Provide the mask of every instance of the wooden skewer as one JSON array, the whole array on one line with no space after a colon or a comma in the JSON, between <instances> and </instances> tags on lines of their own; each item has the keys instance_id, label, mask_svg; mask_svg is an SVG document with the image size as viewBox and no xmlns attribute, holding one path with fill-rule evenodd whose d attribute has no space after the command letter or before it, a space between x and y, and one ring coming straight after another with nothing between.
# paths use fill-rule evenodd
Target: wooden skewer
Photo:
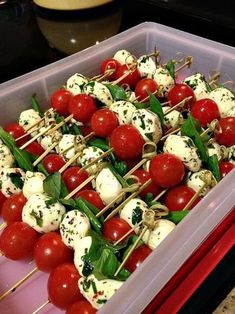
<instances>
[{"instance_id":1,"label":"wooden skewer","mask_svg":"<svg viewBox=\"0 0 235 314\"><path fill-rule=\"evenodd\" d=\"M111 208L119 199L125 196L126 192L121 192L119 195L108 204L100 211L96 214L96 216L97 218L104 214L107 210Z\"/></svg>"},{"instance_id":2,"label":"wooden skewer","mask_svg":"<svg viewBox=\"0 0 235 314\"><path fill-rule=\"evenodd\" d=\"M165 135L159 140L163 141L170 135L174 134L180 131L181 128L179 128L175 129L171 130L173 129L168 130L171 132L168 133L167 131L166 135Z\"/></svg>"},{"instance_id":3,"label":"wooden skewer","mask_svg":"<svg viewBox=\"0 0 235 314\"><path fill-rule=\"evenodd\" d=\"M67 195L67 196L64 198L68 200L69 199L72 197L85 186L90 182L97 176L95 175L93 175L89 177L82 183Z\"/></svg>"},{"instance_id":4,"label":"wooden skewer","mask_svg":"<svg viewBox=\"0 0 235 314\"><path fill-rule=\"evenodd\" d=\"M106 70L104 74L95 80L98 82L99 82L108 77L115 72L115 69L110 69Z\"/></svg>"},{"instance_id":5,"label":"wooden skewer","mask_svg":"<svg viewBox=\"0 0 235 314\"><path fill-rule=\"evenodd\" d=\"M126 179L134 172L140 167L147 162L147 158L145 158L143 159L131 169L130 169L128 173L125 174L123 178Z\"/></svg>"},{"instance_id":6,"label":"wooden skewer","mask_svg":"<svg viewBox=\"0 0 235 314\"><path fill-rule=\"evenodd\" d=\"M135 68L132 64L132 67L134 67L134 69L131 69L127 71L120 77L116 80L111 82L112 85L116 85L121 82L121 81L135 70Z\"/></svg>"},{"instance_id":7,"label":"wooden skewer","mask_svg":"<svg viewBox=\"0 0 235 314\"><path fill-rule=\"evenodd\" d=\"M185 60L186 60L185 63L175 70L175 74L176 73L182 69L187 66L189 68L193 62L193 57L191 56L187 56Z\"/></svg>"},{"instance_id":8,"label":"wooden skewer","mask_svg":"<svg viewBox=\"0 0 235 314\"><path fill-rule=\"evenodd\" d=\"M73 114L71 114L62 121L54 126L48 133L48 135L52 134L54 132L69 121L73 118Z\"/></svg>"},{"instance_id":9,"label":"wooden skewer","mask_svg":"<svg viewBox=\"0 0 235 314\"><path fill-rule=\"evenodd\" d=\"M32 167L34 167L44 159L51 151L52 150L58 145L58 142L56 142L54 143L43 152L41 156L40 156L34 161L32 165L34 166Z\"/></svg>"},{"instance_id":10,"label":"wooden skewer","mask_svg":"<svg viewBox=\"0 0 235 314\"><path fill-rule=\"evenodd\" d=\"M190 96L185 98L174 106L172 107L164 113L164 117L165 116L176 109L177 108L182 106L188 101L193 98L191 97L193 96Z\"/></svg>"},{"instance_id":11,"label":"wooden skewer","mask_svg":"<svg viewBox=\"0 0 235 314\"><path fill-rule=\"evenodd\" d=\"M101 155L90 162L84 166L79 170L79 172L83 171L87 169L96 163L100 160L104 158L113 152L114 150L115 149L111 148L105 152Z\"/></svg>"},{"instance_id":12,"label":"wooden skewer","mask_svg":"<svg viewBox=\"0 0 235 314\"><path fill-rule=\"evenodd\" d=\"M49 304L51 302L48 300L46 301L31 314L36 314L40 312L43 308Z\"/></svg>"},{"instance_id":13,"label":"wooden skewer","mask_svg":"<svg viewBox=\"0 0 235 314\"><path fill-rule=\"evenodd\" d=\"M42 131L40 132L24 144L20 147L20 149L24 149L37 139L49 131L52 127L52 125L49 126Z\"/></svg>"},{"instance_id":14,"label":"wooden skewer","mask_svg":"<svg viewBox=\"0 0 235 314\"><path fill-rule=\"evenodd\" d=\"M167 189L166 189L162 191L152 200L154 202L161 198L167 191Z\"/></svg>"},{"instance_id":15,"label":"wooden skewer","mask_svg":"<svg viewBox=\"0 0 235 314\"><path fill-rule=\"evenodd\" d=\"M0 231L4 229L5 229L5 228L7 225L4 221L0 226Z\"/></svg>"},{"instance_id":16,"label":"wooden skewer","mask_svg":"<svg viewBox=\"0 0 235 314\"><path fill-rule=\"evenodd\" d=\"M71 159L67 161L65 165L61 168L60 169L58 172L62 174L78 157L82 154L82 151L78 151Z\"/></svg>"},{"instance_id":17,"label":"wooden skewer","mask_svg":"<svg viewBox=\"0 0 235 314\"><path fill-rule=\"evenodd\" d=\"M113 244L114 246L119 244L121 242L129 235L143 223L143 220L142 220L133 227L125 234L118 240Z\"/></svg>"},{"instance_id":18,"label":"wooden skewer","mask_svg":"<svg viewBox=\"0 0 235 314\"><path fill-rule=\"evenodd\" d=\"M95 134L95 132L92 132L90 133L81 139L76 143L77 145L82 143L83 142L87 141L88 140L94 136ZM74 148L74 144L72 144L72 145L68 147L60 153L64 154L71 149Z\"/></svg>"},{"instance_id":19,"label":"wooden skewer","mask_svg":"<svg viewBox=\"0 0 235 314\"><path fill-rule=\"evenodd\" d=\"M21 279L9 289L0 296L0 301L1 301L7 297L8 295L12 293L21 285L37 271L39 269L36 267L32 270L25 276Z\"/></svg>"},{"instance_id":20,"label":"wooden skewer","mask_svg":"<svg viewBox=\"0 0 235 314\"><path fill-rule=\"evenodd\" d=\"M28 136L32 133L39 130L40 129L42 128L40 127L39 127L35 129L32 129L28 132L21 136L15 139L16 142Z\"/></svg>"},{"instance_id":21,"label":"wooden skewer","mask_svg":"<svg viewBox=\"0 0 235 314\"><path fill-rule=\"evenodd\" d=\"M202 186L193 196L182 210L183 211L188 210L193 203L203 190L207 185L206 183L202 185Z\"/></svg>"}]
</instances>

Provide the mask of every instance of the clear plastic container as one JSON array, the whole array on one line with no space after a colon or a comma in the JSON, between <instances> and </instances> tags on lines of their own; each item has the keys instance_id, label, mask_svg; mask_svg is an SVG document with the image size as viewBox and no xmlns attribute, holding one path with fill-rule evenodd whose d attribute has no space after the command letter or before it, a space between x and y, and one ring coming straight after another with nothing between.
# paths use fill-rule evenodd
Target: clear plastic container
<instances>
[{"instance_id":1,"label":"clear plastic container","mask_svg":"<svg viewBox=\"0 0 235 314\"><path fill-rule=\"evenodd\" d=\"M171 58L177 58L179 51L185 56L192 55L194 59L193 67L183 70L180 75L185 77L198 71L208 75L215 71L221 71L221 82L230 79L235 80L235 48L231 47L161 25L155 23L147 22L141 24L85 50L42 68L7 82L0 85L0 126L18 118L21 111L30 107L30 98L32 94L36 93L40 104L45 108L47 107L49 96L55 89L64 84L67 78L76 72L82 73L90 77L99 72L99 65L104 58L112 56L119 49L127 49L137 56L152 52L155 45L160 52L163 62ZM125 283L105 306L98 313L112 314L129 313L133 314L140 313L212 231L232 209L235 204L235 169L215 187L172 232ZM48 275L38 272L10 296L0 303L0 314L30 314L39 306L47 300L47 293L46 284ZM0 261L0 294L6 290L30 271L35 265L31 263L10 261L1 256ZM59 313L62 312L49 304L39 313Z\"/></svg>"}]
</instances>

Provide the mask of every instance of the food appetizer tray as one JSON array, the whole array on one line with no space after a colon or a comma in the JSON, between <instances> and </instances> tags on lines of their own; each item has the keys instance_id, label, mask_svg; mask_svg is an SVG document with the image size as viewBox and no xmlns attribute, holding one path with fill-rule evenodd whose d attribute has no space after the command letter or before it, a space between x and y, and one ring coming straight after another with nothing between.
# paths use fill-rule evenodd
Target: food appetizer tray
<instances>
[{"instance_id":1,"label":"food appetizer tray","mask_svg":"<svg viewBox=\"0 0 235 314\"><path fill-rule=\"evenodd\" d=\"M153 53L155 45L160 52L162 64L170 59L189 55L193 56L194 62L190 68L184 68L179 74L182 79L195 73L199 72L210 75L217 71L221 72L221 81L235 80L235 48L231 47L184 32L151 22L145 22L98 44L59 61L7 82L0 85L0 125L4 125L17 119L22 111L30 107L30 98L32 94L37 94L37 99L43 109L47 108L52 93L66 82L68 78L77 72L90 77L96 75L103 60L112 56L118 49L125 49L137 56ZM210 234L231 211L235 203L235 170L233 170L216 186L208 193L153 252L146 260L130 277L108 302L100 309L98 313L141 313L145 308L184 263L197 249ZM30 314L48 299L46 286L48 274L37 272L18 289L0 303L0 314ZM35 267L34 263L10 261L4 257L0 257L0 295ZM63 313L60 310L49 304L39 313Z\"/></svg>"}]
</instances>

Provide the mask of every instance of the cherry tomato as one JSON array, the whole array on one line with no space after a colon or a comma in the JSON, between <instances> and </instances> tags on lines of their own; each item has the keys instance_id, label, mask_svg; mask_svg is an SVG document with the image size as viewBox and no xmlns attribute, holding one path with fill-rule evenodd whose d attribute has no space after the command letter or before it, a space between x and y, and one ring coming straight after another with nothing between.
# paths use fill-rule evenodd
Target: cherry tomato
<instances>
[{"instance_id":1,"label":"cherry tomato","mask_svg":"<svg viewBox=\"0 0 235 314\"><path fill-rule=\"evenodd\" d=\"M172 211L179 211L183 210L188 203L194 195L195 191L189 187L185 185L179 185L168 190L166 194L165 200L165 204L171 212ZM201 198L197 197L193 204L187 209L191 209L201 200L199 199Z\"/></svg>"},{"instance_id":2,"label":"cherry tomato","mask_svg":"<svg viewBox=\"0 0 235 314\"><path fill-rule=\"evenodd\" d=\"M149 96L149 92L154 93L157 91L158 87L158 86L155 80L147 78L146 78L139 80L135 88L135 94L137 98L138 96L138 101L142 100Z\"/></svg>"},{"instance_id":3,"label":"cherry tomato","mask_svg":"<svg viewBox=\"0 0 235 314\"><path fill-rule=\"evenodd\" d=\"M137 83L141 78L140 74L138 70L138 69L133 70L130 74L123 78L119 84L128 84L131 88L135 88L135 87ZM118 79L128 72L129 70L128 66L125 64L119 67L116 74L116 79Z\"/></svg>"},{"instance_id":4,"label":"cherry tomato","mask_svg":"<svg viewBox=\"0 0 235 314\"><path fill-rule=\"evenodd\" d=\"M150 163L150 167L149 171L152 179L156 184L164 188L167 188L172 187L180 183L184 177L185 173L185 168L183 163L179 158L172 154L164 153L157 155L152 159Z\"/></svg>"},{"instance_id":5,"label":"cherry tomato","mask_svg":"<svg viewBox=\"0 0 235 314\"><path fill-rule=\"evenodd\" d=\"M135 271L146 258L150 255L152 251L149 247L145 245L141 245L136 249L134 250L128 259L124 267L129 271L131 272L131 273Z\"/></svg>"},{"instance_id":6,"label":"cherry tomato","mask_svg":"<svg viewBox=\"0 0 235 314\"><path fill-rule=\"evenodd\" d=\"M80 173L80 167L76 166L72 166L63 172L62 177L66 186L67 186L68 191L70 192L72 191L84 181L88 178L89 174L85 171L81 171ZM91 188L91 183L88 183L84 188L84 189L88 189Z\"/></svg>"},{"instance_id":7,"label":"cherry tomato","mask_svg":"<svg viewBox=\"0 0 235 314\"><path fill-rule=\"evenodd\" d=\"M219 110L217 105L213 100L205 98L197 101L193 104L191 111L192 116L199 121L202 127L207 127L207 123L208 125L212 120L221 118L220 117L220 115Z\"/></svg>"},{"instance_id":8,"label":"cherry tomato","mask_svg":"<svg viewBox=\"0 0 235 314\"><path fill-rule=\"evenodd\" d=\"M34 259L36 263L38 269L45 272L50 272L59 265L65 263L73 261L73 253L63 242L61 237L58 233L54 232L50 232L41 236L35 245L34 250Z\"/></svg>"},{"instance_id":9,"label":"cherry tomato","mask_svg":"<svg viewBox=\"0 0 235 314\"><path fill-rule=\"evenodd\" d=\"M122 159L120 160L125 160L134 159L139 156L140 156L142 152L142 148L145 142L144 141L141 135L137 129L134 126L130 125L125 125L125 124L117 127L112 133L110 139L111 146L114 148L114 151L118 158Z\"/></svg>"},{"instance_id":10,"label":"cherry tomato","mask_svg":"<svg viewBox=\"0 0 235 314\"><path fill-rule=\"evenodd\" d=\"M6 199L7 199L1 191L0 192L0 213L2 209L2 207L3 205Z\"/></svg>"},{"instance_id":11,"label":"cherry tomato","mask_svg":"<svg viewBox=\"0 0 235 314\"><path fill-rule=\"evenodd\" d=\"M43 148L38 142L35 141L33 142L27 146L24 150L34 155L39 156L44 153L45 150Z\"/></svg>"},{"instance_id":12,"label":"cherry tomato","mask_svg":"<svg viewBox=\"0 0 235 314\"><path fill-rule=\"evenodd\" d=\"M17 123L9 123L11 124L7 124L4 128L4 130L10 134L14 139L16 139L26 134L26 133L22 126L21 126ZM17 141L16 140L16 145L19 147L23 145L25 143L31 138L30 135L28 135L21 139Z\"/></svg>"},{"instance_id":13,"label":"cherry tomato","mask_svg":"<svg viewBox=\"0 0 235 314\"><path fill-rule=\"evenodd\" d=\"M186 98L192 96L192 98L185 103L183 107L184 109L188 109L192 107L191 106L195 101L196 100L195 95L193 89L189 86L185 84L176 84L169 92L167 96L168 101L170 102L170 106L172 107L174 106ZM176 110L180 110L179 106Z\"/></svg>"},{"instance_id":14,"label":"cherry tomato","mask_svg":"<svg viewBox=\"0 0 235 314\"><path fill-rule=\"evenodd\" d=\"M90 96L85 94L78 94L71 98L70 102L69 103L69 113L73 115L74 119L75 119L80 122L84 123L89 122L92 116L97 109L94 99Z\"/></svg>"},{"instance_id":15,"label":"cherry tomato","mask_svg":"<svg viewBox=\"0 0 235 314\"><path fill-rule=\"evenodd\" d=\"M0 236L0 249L6 257L13 260L17 260L24 259L28 257L32 256L33 252L34 246L39 237L39 233L38 233L32 228L27 224L23 222L14 222L5 228Z\"/></svg>"},{"instance_id":16,"label":"cherry tomato","mask_svg":"<svg viewBox=\"0 0 235 314\"><path fill-rule=\"evenodd\" d=\"M80 276L74 264L70 263L65 263L60 265L53 269L49 276L47 285L49 300L57 307L61 309L65 309L73 303L82 299L82 296L79 289L78 285L78 281Z\"/></svg>"},{"instance_id":17,"label":"cherry tomato","mask_svg":"<svg viewBox=\"0 0 235 314\"><path fill-rule=\"evenodd\" d=\"M110 80L115 80L116 76L117 69L122 65L116 60L111 58L109 59L107 59L102 62L101 67L101 72L102 74L106 74L106 71L111 70L115 71L108 76L106 77Z\"/></svg>"},{"instance_id":18,"label":"cherry tomato","mask_svg":"<svg viewBox=\"0 0 235 314\"><path fill-rule=\"evenodd\" d=\"M14 222L18 221L22 221L22 210L27 200L22 193L18 194L13 194L8 198L7 198L3 204L2 209L2 217L3 219L8 225Z\"/></svg>"},{"instance_id":19,"label":"cherry tomato","mask_svg":"<svg viewBox=\"0 0 235 314\"><path fill-rule=\"evenodd\" d=\"M139 193L139 194L141 197L145 197L148 193L151 193L154 197L158 195L160 193L161 189L161 188L152 181L144 190ZM138 177L139 181L141 184L141 186L151 178L150 173L147 171L143 169L138 169L132 174Z\"/></svg>"},{"instance_id":20,"label":"cherry tomato","mask_svg":"<svg viewBox=\"0 0 235 314\"><path fill-rule=\"evenodd\" d=\"M44 158L43 163L44 168L46 169L49 174L50 174L54 173L58 171L65 165L65 161L64 160L60 155L56 154L49 154Z\"/></svg>"},{"instance_id":21,"label":"cherry tomato","mask_svg":"<svg viewBox=\"0 0 235 314\"><path fill-rule=\"evenodd\" d=\"M118 120L115 114L110 110L106 108L102 108L104 109L97 110L92 116L91 121L91 125L92 131L94 131L96 136L103 137L108 137L112 132L118 125Z\"/></svg>"},{"instance_id":22,"label":"cherry tomato","mask_svg":"<svg viewBox=\"0 0 235 314\"><path fill-rule=\"evenodd\" d=\"M78 301L69 306L66 311L66 314L95 314L97 312L91 305L88 301Z\"/></svg>"},{"instance_id":23,"label":"cherry tomato","mask_svg":"<svg viewBox=\"0 0 235 314\"><path fill-rule=\"evenodd\" d=\"M219 144L224 145L228 147L235 145L235 117L226 117L219 120L219 124L221 129L221 133L217 133L215 136Z\"/></svg>"},{"instance_id":24,"label":"cherry tomato","mask_svg":"<svg viewBox=\"0 0 235 314\"><path fill-rule=\"evenodd\" d=\"M75 196L75 198L77 198L81 197L87 201L92 204L97 208L100 210L104 208L105 206L102 201L99 195L96 191L86 189L88 190L82 190L78 192Z\"/></svg>"},{"instance_id":25,"label":"cherry tomato","mask_svg":"<svg viewBox=\"0 0 235 314\"><path fill-rule=\"evenodd\" d=\"M131 230L131 226L124 220L115 216L104 223L103 227L102 232L105 238L113 242L117 241L129 231ZM127 239L125 238L122 240L124 241Z\"/></svg>"},{"instance_id":26,"label":"cherry tomato","mask_svg":"<svg viewBox=\"0 0 235 314\"><path fill-rule=\"evenodd\" d=\"M59 114L63 116L68 116L69 114L69 104L70 100L73 96L72 93L67 90L63 89L59 90L56 90L51 96L51 107Z\"/></svg>"},{"instance_id":27,"label":"cherry tomato","mask_svg":"<svg viewBox=\"0 0 235 314\"><path fill-rule=\"evenodd\" d=\"M233 163L224 161L221 161L219 164L219 168L222 179L223 178L233 169L235 168L235 165Z\"/></svg>"}]
</instances>

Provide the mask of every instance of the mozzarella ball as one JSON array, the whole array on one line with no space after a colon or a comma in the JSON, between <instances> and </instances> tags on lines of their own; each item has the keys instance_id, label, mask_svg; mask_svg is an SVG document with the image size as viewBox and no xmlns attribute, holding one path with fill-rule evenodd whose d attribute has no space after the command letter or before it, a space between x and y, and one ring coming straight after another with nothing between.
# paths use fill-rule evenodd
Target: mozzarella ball
<instances>
[{"instance_id":1,"label":"mozzarella ball","mask_svg":"<svg viewBox=\"0 0 235 314\"><path fill-rule=\"evenodd\" d=\"M46 150L54 143L60 141L62 137L62 133L57 130L52 133L48 135L43 135L42 137L38 138L38 141L45 151ZM43 127L39 130L42 131L43 131L47 128L45 127Z\"/></svg>"},{"instance_id":2,"label":"mozzarella ball","mask_svg":"<svg viewBox=\"0 0 235 314\"><path fill-rule=\"evenodd\" d=\"M109 279L99 280L93 275L91 275L86 278L83 278L83 277L79 279L78 284L80 290L82 294L89 302L95 309L100 309L113 295L122 285L125 282L112 279ZM95 285L96 289L93 289Z\"/></svg>"},{"instance_id":3,"label":"mozzarella ball","mask_svg":"<svg viewBox=\"0 0 235 314\"><path fill-rule=\"evenodd\" d=\"M74 264L78 271L81 276L83 276L84 258L83 258L86 253L88 253L92 244L92 237L90 236L86 236L82 238L78 238L74 239L73 247L74 249Z\"/></svg>"},{"instance_id":4,"label":"mozzarella ball","mask_svg":"<svg viewBox=\"0 0 235 314\"><path fill-rule=\"evenodd\" d=\"M43 181L44 181L46 177L43 173L39 172L35 172L27 171L26 174L24 183L23 188L23 192L24 196L28 199L29 197L35 193L42 193L44 192L43 185Z\"/></svg>"},{"instance_id":5,"label":"mozzarella ball","mask_svg":"<svg viewBox=\"0 0 235 314\"><path fill-rule=\"evenodd\" d=\"M163 94L167 94L171 88L175 85L175 81L174 80L167 69L162 67L158 67L153 75L149 76L154 79L158 85L162 87L162 90Z\"/></svg>"},{"instance_id":6,"label":"mozzarella ball","mask_svg":"<svg viewBox=\"0 0 235 314\"><path fill-rule=\"evenodd\" d=\"M47 233L58 229L61 222L62 217L66 211L64 206L57 201L55 201L47 195L43 193L36 193L31 196L26 203L23 208L22 215L22 221L26 223L32 227L35 231L42 233Z\"/></svg>"},{"instance_id":7,"label":"mozzarella ball","mask_svg":"<svg viewBox=\"0 0 235 314\"><path fill-rule=\"evenodd\" d=\"M176 128L183 124L184 120L183 116L182 115L179 111L175 110L174 110L169 113L165 115L164 116L164 125L169 128ZM168 111L172 107L165 106L162 108L164 113Z\"/></svg>"},{"instance_id":8,"label":"mozzarella ball","mask_svg":"<svg viewBox=\"0 0 235 314\"><path fill-rule=\"evenodd\" d=\"M113 98L109 90L104 84L94 81L90 81L89 83L84 86L84 93L98 100L102 103L109 107L112 103L113 102Z\"/></svg>"},{"instance_id":9,"label":"mozzarella ball","mask_svg":"<svg viewBox=\"0 0 235 314\"><path fill-rule=\"evenodd\" d=\"M118 121L120 125L125 124L130 124L134 113L136 110L136 108L131 102L127 101L116 101L110 106L110 110L114 112L116 115L118 119Z\"/></svg>"},{"instance_id":10,"label":"mozzarella ball","mask_svg":"<svg viewBox=\"0 0 235 314\"><path fill-rule=\"evenodd\" d=\"M198 73L184 79L183 83L189 85L193 90L197 101L198 100L205 98L208 98L209 94L205 78L202 74Z\"/></svg>"},{"instance_id":11,"label":"mozzarella ball","mask_svg":"<svg viewBox=\"0 0 235 314\"><path fill-rule=\"evenodd\" d=\"M98 175L95 180L95 185L97 193L99 194L101 198L105 205L109 204L112 200L116 198L122 191L122 186L118 180L113 174L109 168L103 168Z\"/></svg>"},{"instance_id":12,"label":"mozzarella ball","mask_svg":"<svg viewBox=\"0 0 235 314\"><path fill-rule=\"evenodd\" d=\"M174 223L168 220L164 219L161 219L157 221L155 226L153 230L147 230L144 235L142 239L146 245L148 245L153 251L167 236L176 226Z\"/></svg>"},{"instance_id":13,"label":"mozzarella ball","mask_svg":"<svg viewBox=\"0 0 235 314\"><path fill-rule=\"evenodd\" d=\"M162 135L162 130L160 121L158 116L154 113L149 110L145 109L139 109L134 112L134 113L132 117L132 125L134 125L138 130L142 136L145 141L148 142L150 141L156 143L161 139Z\"/></svg>"},{"instance_id":14,"label":"mozzarella ball","mask_svg":"<svg viewBox=\"0 0 235 314\"><path fill-rule=\"evenodd\" d=\"M232 92L226 88L222 87L220 87L213 90L212 90L208 96L209 99L211 99L216 102L217 105L220 113L220 115L222 118L227 117L231 110L235 110L235 98Z\"/></svg>"},{"instance_id":15,"label":"mozzarella ball","mask_svg":"<svg viewBox=\"0 0 235 314\"><path fill-rule=\"evenodd\" d=\"M60 141L56 147L56 149L57 153L61 155L67 160L71 159L76 153L76 148L77 144L80 139L80 137L75 135L69 134L63 134L63 135Z\"/></svg>"},{"instance_id":16,"label":"mozzarella ball","mask_svg":"<svg viewBox=\"0 0 235 314\"><path fill-rule=\"evenodd\" d=\"M84 85L88 83L88 79L84 76L82 74L76 73L70 77L67 81L66 85L66 89L72 93L74 95L76 95L82 93Z\"/></svg>"},{"instance_id":17,"label":"mozzarella ball","mask_svg":"<svg viewBox=\"0 0 235 314\"><path fill-rule=\"evenodd\" d=\"M14 158L10 150L7 146L2 143L0 143L0 170L4 168L11 168L13 166L14 162Z\"/></svg>"},{"instance_id":18,"label":"mozzarella ball","mask_svg":"<svg viewBox=\"0 0 235 314\"><path fill-rule=\"evenodd\" d=\"M231 108L227 113L227 117L235 117L235 106Z\"/></svg>"},{"instance_id":19,"label":"mozzarella ball","mask_svg":"<svg viewBox=\"0 0 235 314\"><path fill-rule=\"evenodd\" d=\"M96 147L91 146L86 148L82 151L82 155L80 155L78 159L81 166L85 166L91 162L95 159L103 155L105 153L101 149ZM100 159L100 160L93 165L92 165L88 168L86 170L89 174L93 174L97 172L99 169L99 165L102 161L102 159Z\"/></svg>"},{"instance_id":20,"label":"mozzarella ball","mask_svg":"<svg viewBox=\"0 0 235 314\"><path fill-rule=\"evenodd\" d=\"M126 50L122 49L124 50L121 50L117 51L113 57L113 59L117 60L121 65L126 64L133 64L135 62L135 58L131 53Z\"/></svg>"},{"instance_id":21,"label":"mozzarella ball","mask_svg":"<svg viewBox=\"0 0 235 314\"><path fill-rule=\"evenodd\" d=\"M186 136L173 135L169 135L165 141L164 143L163 150L166 153L168 153L176 155L184 164L186 168L193 172L199 171L199 170L201 166L201 161L198 155L197 149L192 140L192 139Z\"/></svg>"},{"instance_id":22,"label":"mozzarella ball","mask_svg":"<svg viewBox=\"0 0 235 314\"><path fill-rule=\"evenodd\" d=\"M138 224L138 222L142 220L142 217L148 208L147 204L142 200L138 198L133 198L126 204L120 212L120 218L124 219L131 227L133 227ZM134 229L135 233L138 233L140 228L141 227L138 227Z\"/></svg>"},{"instance_id":23,"label":"mozzarella ball","mask_svg":"<svg viewBox=\"0 0 235 314\"><path fill-rule=\"evenodd\" d=\"M84 238L90 229L90 222L87 216L78 210L75 209L68 212L66 214L63 218L61 223L60 226L60 232L62 239L66 246L70 248L74 248L74 244L76 241L76 239Z\"/></svg>"},{"instance_id":24,"label":"mozzarella ball","mask_svg":"<svg viewBox=\"0 0 235 314\"><path fill-rule=\"evenodd\" d=\"M228 147L228 161L234 164L235 166L235 145Z\"/></svg>"},{"instance_id":25,"label":"mozzarella ball","mask_svg":"<svg viewBox=\"0 0 235 314\"><path fill-rule=\"evenodd\" d=\"M156 70L156 64L151 57L147 56L148 55L144 55L139 58L138 57L137 64L137 69L139 70L141 77L145 77L149 76L154 75L154 74Z\"/></svg>"},{"instance_id":26,"label":"mozzarella ball","mask_svg":"<svg viewBox=\"0 0 235 314\"><path fill-rule=\"evenodd\" d=\"M25 173L22 169L18 168L4 168L0 170L0 183L1 191L4 195L4 196L8 198L9 197L13 194L19 194L22 190L23 185L25 178Z\"/></svg>"},{"instance_id":27,"label":"mozzarella ball","mask_svg":"<svg viewBox=\"0 0 235 314\"><path fill-rule=\"evenodd\" d=\"M210 175L212 179L212 184L207 186L203 189L199 195L202 196L206 195L216 183L216 181L211 171L204 169L194 173L189 173L186 181L186 185L191 188L196 192L197 192L202 188L205 183L203 179L201 178L206 175Z\"/></svg>"},{"instance_id":28,"label":"mozzarella ball","mask_svg":"<svg viewBox=\"0 0 235 314\"><path fill-rule=\"evenodd\" d=\"M23 127L26 131L34 125L41 120L41 118L38 112L33 109L27 109L29 110L22 111L19 118L19 125ZM32 128L31 130L33 130L39 127L40 125L39 123L38 125ZM35 132L30 135L34 136L35 134Z\"/></svg>"}]
</instances>

